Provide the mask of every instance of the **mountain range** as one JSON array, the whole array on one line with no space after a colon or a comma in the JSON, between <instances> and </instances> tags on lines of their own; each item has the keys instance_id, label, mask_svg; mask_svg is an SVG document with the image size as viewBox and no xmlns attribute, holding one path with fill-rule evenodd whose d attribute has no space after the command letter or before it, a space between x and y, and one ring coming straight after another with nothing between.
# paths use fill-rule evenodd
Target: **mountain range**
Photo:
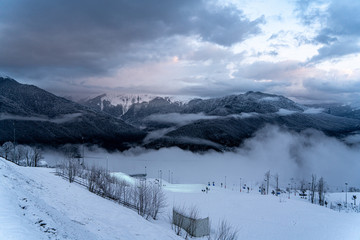
<instances>
[{"instance_id":1,"label":"mountain range","mask_svg":"<svg viewBox=\"0 0 360 240\"><path fill-rule=\"evenodd\" d=\"M17 143L26 144L39 144L43 145L56 146L69 143L80 143L84 142L99 145L109 149L125 149L135 144L139 144L145 136L145 133L117 118L105 113L98 112L88 107L54 95L35 86L29 85L21 84L10 78L0 78L0 142L13 141L14 137Z\"/></svg>"},{"instance_id":2,"label":"mountain range","mask_svg":"<svg viewBox=\"0 0 360 240\"><path fill-rule=\"evenodd\" d=\"M12 141L15 133L17 142L31 144L42 144L55 146L68 143L81 143L96 144L108 149L116 149L123 150L133 146L140 146L153 149L157 149L174 146L193 151L205 151L211 149L218 151L230 150L241 145L245 139L252 137L255 132L269 124L297 132L309 129L315 129L331 136L342 138L360 132L360 117L359 110L344 105L334 104L301 105L283 96L258 92L248 92L244 94L232 95L219 98L204 99L173 96L161 96L138 94L104 94L76 103L52 94L34 86L21 84L10 78L0 78L0 142Z\"/></svg>"}]
</instances>

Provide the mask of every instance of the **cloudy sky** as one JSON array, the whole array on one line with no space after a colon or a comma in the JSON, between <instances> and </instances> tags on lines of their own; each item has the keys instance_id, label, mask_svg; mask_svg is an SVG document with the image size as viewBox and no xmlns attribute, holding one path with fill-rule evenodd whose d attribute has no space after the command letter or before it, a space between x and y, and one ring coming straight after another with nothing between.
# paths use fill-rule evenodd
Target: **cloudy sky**
<instances>
[{"instance_id":1,"label":"cloudy sky","mask_svg":"<svg viewBox=\"0 0 360 240\"><path fill-rule=\"evenodd\" d=\"M221 0L217 1L183 0L154 0L150 1L126 0L53 0L0 0L0 74L10 76L23 83L34 84L62 96L82 96L110 91L129 93L174 94L209 97L245 92L250 90L281 94L303 102L322 101L340 101L345 102L360 101L360 16L360 1L348 0L337 1L305 0L301 1L269 0Z\"/></svg>"}]
</instances>

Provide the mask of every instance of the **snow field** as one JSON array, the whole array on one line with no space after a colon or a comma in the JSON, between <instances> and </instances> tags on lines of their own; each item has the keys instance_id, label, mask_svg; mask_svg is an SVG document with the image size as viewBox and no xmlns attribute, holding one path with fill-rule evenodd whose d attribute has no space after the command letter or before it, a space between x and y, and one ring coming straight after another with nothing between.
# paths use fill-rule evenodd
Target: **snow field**
<instances>
[{"instance_id":1,"label":"snow field","mask_svg":"<svg viewBox=\"0 0 360 240\"><path fill-rule=\"evenodd\" d=\"M75 239L80 240L101 239L105 240L120 239L124 240L143 239L181 239L174 234L169 227L165 228L158 224L146 220L133 211L120 205L91 193L83 187L76 184L71 184L54 174L54 169L40 168L31 168L19 167L0 158L1 174L1 181L4 183L4 175L12 176L12 179L7 181L2 185L1 192L0 202L5 204L0 206L0 212L8 213L1 223L0 234L4 240L12 239L16 240L29 239ZM30 211L28 215L21 216L21 211L16 209L22 209L18 206L18 202L14 198L17 194L23 198L31 199L29 206ZM42 227L35 225L38 220L41 220L57 230L55 234L49 234L43 231ZM18 234L19 225L25 229ZM33 214L37 215L36 219L33 219ZM5 184L9 189L3 189Z\"/></svg>"},{"instance_id":2,"label":"snow field","mask_svg":"<svg viewBox=\"0 0 360 240\"><path fill-rule=\"evenodd\" d=\"M257 186L249 193L243 192L231 187L227 189L211 186L208 193L201 192L207 186L203 184L171 184L162 179L164 191L167 197L167 206L159 216L159 220L150 222L141 217L131 210L91 193L83 187L65 180L54 174L55 169L20 167L1 159L0 164L0 191L0 239L96 239L181 239L171 230L170 219L173 206L190 208L196 205L200 214L200 218L209 217L211 222L213 235L220 221L224 219L238 231L239 239L311 239L335 239L360 239L360 214L351 212L339 212L317 205L311 204L305 200L292 196L289 200L287 193L280 197L269 195L261 195L257 191ZM132 182L137 181L123 173L113 173L120 178ZM344 193L328 194L328 199L343 199ZM352 195L348 192L348 203Z\"/></svg>"}]
</instances>

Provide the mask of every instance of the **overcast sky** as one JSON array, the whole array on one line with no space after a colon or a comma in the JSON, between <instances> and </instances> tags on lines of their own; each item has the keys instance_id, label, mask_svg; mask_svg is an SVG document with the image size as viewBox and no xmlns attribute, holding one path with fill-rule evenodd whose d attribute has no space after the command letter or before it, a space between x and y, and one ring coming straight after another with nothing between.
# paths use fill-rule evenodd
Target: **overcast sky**
<instances>
[{"instance_id":1,"label":"overcast sky","mask_svg":"<svg viewBox=\"0 0 360 240\"><path fill-rule=\"evenodd\" d=\"M130 0L126 1L120 0L33 0L0 0L0 74L10 76L23 83L33 84L59 95L76 97L111 91L126 93L174 94L207 97L221 96L253 90L285 95L299 101L337 101L348 102L360 100L360 1L331 1L239 0L204 1L190 0Z\"/></svg>"}]
</instances>

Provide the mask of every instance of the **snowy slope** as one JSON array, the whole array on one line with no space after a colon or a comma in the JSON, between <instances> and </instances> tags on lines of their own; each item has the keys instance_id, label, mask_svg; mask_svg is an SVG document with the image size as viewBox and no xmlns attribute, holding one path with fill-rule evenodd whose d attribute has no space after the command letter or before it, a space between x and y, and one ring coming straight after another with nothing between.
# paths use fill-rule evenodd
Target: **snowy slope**
<instances>
[{"instance_id":1,"label":"snowy slope","mask_svg":"<svg viewBox=\"0 0 360 240\"><path fill-rule=\"evenodd\" d=\"M53 239L102 239L106 240L119 239L125 240L142 239L179 239L169 228L147 221L131 210L89 192L85 189L75 184L70 184L61 178L53 174L54 169L38 168L29 168L19 167L0 158L0 188L1 192L0 199L0 239L12 240Z\"/></svg>"},{"instance_id":2,"label":"snowy slope","mask_svg":"<svg viewBox=\"0 0 360 240\"><path fill-rule=\"evenodd\" d=\"M200 217L210 217L213 235L220 221L224 219L238 230L239 239L249 240L253 239L286 240L290 239L343 240L360 239L360 213L338 211L312 204L307 201L293 195L288 199L287 193L280 197L270 195L266 196L260 195L256 190L256 186L250 193L240 192L236 185L230 185L225 189L218 186L212 187L208 194L201 192L206 186L202 184L170 184L163 179L162 181L167 198L168 205L160 216L160 220L153 222L147 221L131 210L92 194L82 187L76 184L72 184L53 174L54 169L19 167L0 158L0 191L0 239L12 240L23 239L104 239L108 240L115 239L179 239L170 228L169 217L173 206L188 207L195 206L199 208ZM327 198L336 200L344 198L344 193L337 193ZM116 173L119 178L130 178L122 173Z\"/></svg>"},{"instance_id":3,"label":"snowy slope","mask_svg":"<svg viewBox=\"0 0 360 240\"><path fill-rule=\"evenodd\" d=\"M224 219L235 228L238 230L238 235L239 239L284 240L300 240L304 239L313 240L345 240L360 239L360 217L359 213L351 213L339 212L317 205L311 204L305 200L299 199L292 195L290 200L286 194L281 197L269 195L261 195L255 190L249 193L243 192L239 193L239 189L211 187L211 189L207 194L199 191L190 193L186 193L179 191L173 191L167 193L169 201L176 206L197 206L200 212L200 217L210 217L212 229L216 229L220 221Z\"/></svg>"}]
</instances>

